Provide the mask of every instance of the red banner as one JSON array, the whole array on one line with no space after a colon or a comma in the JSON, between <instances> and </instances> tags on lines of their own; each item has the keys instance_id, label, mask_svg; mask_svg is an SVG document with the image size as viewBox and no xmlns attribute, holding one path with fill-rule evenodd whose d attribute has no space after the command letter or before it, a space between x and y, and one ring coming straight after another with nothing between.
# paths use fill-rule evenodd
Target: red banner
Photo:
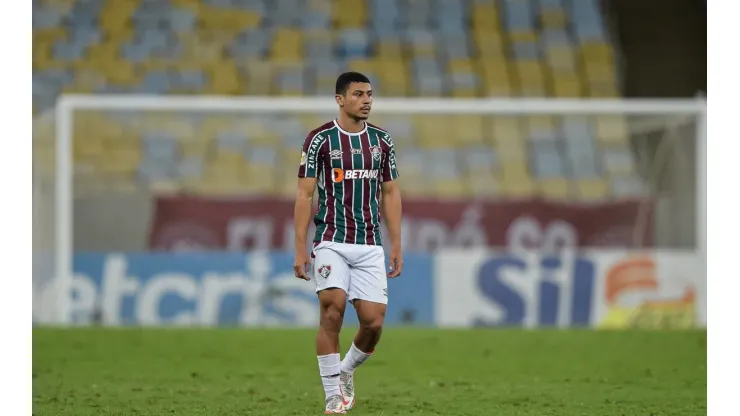
<instances>
[{"instance_id":1,"label":"red banner","mask_svg":"<svg viewBox=\"0 0 740 416\"><path fill-rule=\"evenodd\" d=\"M521 247L547 249L575 247L611 247L634 248L651 246L653 232L652 203L646 200L591 204L556 203L537 200L519 201L443 201L405 198L403 202L403 241L405 251L429 251L442 248L501 247ZM185 197L162 197L157 200L149 242L151 249L169 251L192 250L239 250L252 249L263 250L276 249L293 250L293 201L274 198L238 199L232 200ZM309 232L309 241L313 236L313 223Z\"/></svg>"}]
</instances>

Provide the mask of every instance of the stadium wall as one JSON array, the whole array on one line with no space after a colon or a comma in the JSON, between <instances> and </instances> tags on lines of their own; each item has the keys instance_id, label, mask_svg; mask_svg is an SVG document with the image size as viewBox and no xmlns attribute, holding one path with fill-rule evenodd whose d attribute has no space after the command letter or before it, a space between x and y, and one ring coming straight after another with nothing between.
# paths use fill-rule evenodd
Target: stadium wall
<instances>
[{"instance_id":1,"label":"stadium wall","mask_svg":"<svg viewBox=\"0 0 740 416\"><path fill-rule=\"evenodd\" d=\"M640 327L681 328L706 326L706 284L699 257L691 251L640 251L588 249L552 255L537 252L481 249L464 251L446 250L434 254L406 254L404 276L389 282L390 301L387 319L388 324L451 327L479 326L621 328ZM84 253L75 255L72 312L72 320L76 325L141 326L313 326L318 322L314 284L293 278L292 254L287 252L233 253L110 253ZM34 323L51 322L55 311L47 307L55 293L52 285L34 287ZM357 324L352 312L345 315L349 324Z\"/></svg>"}]
</instances>

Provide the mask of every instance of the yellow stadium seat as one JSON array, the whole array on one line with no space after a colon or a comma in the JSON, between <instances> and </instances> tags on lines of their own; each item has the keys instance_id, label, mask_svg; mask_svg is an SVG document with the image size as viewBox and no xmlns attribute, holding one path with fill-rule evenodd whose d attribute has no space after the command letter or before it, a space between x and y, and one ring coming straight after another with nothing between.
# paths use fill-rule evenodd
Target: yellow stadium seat
<instances>
[{"instance_id":1,"label":"yellow stadium seat","mask_svg":"<svg viewBox=\"0 0 740 416\"><path fill-rule=\"evenodd\" d=\"M597 62L585 62L584 65L588 82L592 84L598 83L611 84L615 82L616 78L614 65Z\"/></svg>"},{"instance_id":2,"label":"yellow stadium seat","mask_svg":"<svg viewBox=\"0 0 740 416\"><path fill-rule=\"evenodd\" d=\"M384 41L377 44L377 50L376 54L379 58L386 59L403 59L403 48L402 44L398 41Z\"/></svg>"},{"instance_id":3,"label":"yellow stadium seat","mask_svg":"<svg viewBox=\"0 0 740 416\"><path fill-rule=\"evenodd\" d=\"M591 62L609 65L614 65L614 52L611 46L606 43L600 42L589 42L580 46L580 53L581 57L584 62Z\"/></svg>"},{"instance_id":4,"label":"yellow stadium seat","mask_svg":"<svg viewBox=\"0 0 740 416\"><path fill-rule=\"evenodd\" d=\"M481 174L477 174L469 177L469 186L471 194L476 197L497 196L500 192L500 181L494 176L490 174L486 175Z\"/></svg>"},{"instance_id":5,"label":"yellow stadium seat","mask_svg":"<svg viewBox=\"0 0 740 416\"><path fill-rule=\"evenodd\" d=\"M567 24L567 20L566 13L561 9L551 9L543 11L540 15L540 21L542 25L543 29L560 29L565 28Z\"/></svg>"},{"instance_id":6,"label":"yellow stadium seat","mask_svg":"<svg viewBox=\"0 0 740 416\"><path fill-rule=\"evenodd\" d=\"M102 158L105 152L105 149L102 141L90 139L90 140L81 139L74 141L73 150L75 161L94 161Z\"/></svg>"},{"instance_id":7,"label":"yellow stadium seat","mask_svg":"<svg viewBox=\"0 0 740 416\"><path fill-rule=\"evenodd\" d=\"M106 158L100 167L104 174L130 174L135 172L141 160L141 153L139 147L132 147L128 148L124 148L108 153Z\"/></svg>"},{"instance_id":8,"label":"yellow stadium seat","mask_svg":"<svg viewBox=\"0 0 740 416\"><path fill-rule=\"evenodd\" d=\"M400 59L394 59L396 60L380 61L378 68L378 72L383 90L378 92L383 96L405 96L408 92L409 87L408 76L408 70L404 61Z\"/></svg>"},{"instance_id":9,"label":"yellow stadium seat","mask_svg":"<svg viewBox=\"0 0 740 416\"><path fill-rule=\"evenodd\" d=\"M250 189L259 189L265 191L269 191L277 185L276 176L274 173L274 166L272 166L261 164L256 165L247 165L244 170L245 175L243 176L242 180ZM297 167L295 172L297 175Z\"/></svg>"},{"instance_id":10,"label":"yellow stadium seat","mask_svg":"<svg viewBox=\"0 0 740 416\"><path fill-rule=\"evenodd\" d=\"M509 38L510 42L515 43L535 43L539 40L537 34L533 31L518 31L516 32L509 32Z\"/></svg>"},{"instance_id":11,"label":"yellow stadium seat","mask_svg":"<svg viewBox=\"0 0 740 416\"><path fill-rule=\"evenodd\" d=\"M484 126L484 121L482 117L477 115L461 115L457 116L452 116L453 131L455 136L457 137L457 142L461 145L468 145L473 144L480 145L485 144L487 136Z\"/></svg>"},{"instance_id":12,"label":"yellow stadium seat","mask_svg":"<svg viewBox=\"0 0 740 416\"><path fill-rule=\"evenodd\" d=\"M419 196L428 196L430 192L431 184L428 178L425 178L420 175L411 173L404 173L404 180L399 183L403 194L414 197Z\"/></svg>"},{"instance_id":13,"label":"yellow stadium seat","mask_svg":"<svg viewBox=\"0 0 740 416\"><path fill-rule=\"evenodd\" d=\"M501 165L503 177L503 179L507 180L518 180L522 178L530 180L529 166L527 160L515 160L502 157Z\"/></svg>"},{"instance_id":14,"label":"yellow stadium seat","mask_svg":"<svg viewBox=\"0 0 740 416\"><path fill-rule=\"evenodd\" d=\"M297 190L297 185L298 181L297 174L297 169L296 171L296 175L288 175L283 178L278 183L278 185L275 190L275 194L278 196L282 196L292 198L296 196Z\"/></svg>"},{"instance_id":15,"label":"yellow stadium seat","mask_svg":"<svg viewBox=\"0 0 740 416\"><path fill-rule=\"evenodd\" d=\"M506 51L505 44L501 35L497 33L481 32L480 34L476 34L474 38L476 50L482 59L494 60L498 60L502 61L506 60Z\"/></svg>"},{"instance_id":16,"label":"yellow stadium seat","mask_svg":"<svg viewBox=\"0 0 740 416\"><path fill-rule=\"evenodd\" d=\"M613 83L593 83L588 85L589 96L596 98L616 98L620 96L617 86Z\"/></svg>"},{"instance_id":17,"label":"yellow stadium seat","mask_svg":"<svg viewBox=\"0 0 740 416\"><path fill-rule=\"evenodd\" d=\"M493 139L499 148L515 146L518 148L522 145L523 134L522 136L522 119L518 117L511 117L500 116L492 118L493 128Z\"/></svg>"},{"instance_id":18,"label":"yellow stadium seat","mask_svg":"<svg viewBox=\"0 0 740 416\"><path fill-rule=\"evenodd\" d=\"M365 1L359 0L334 0L332 4L333 19L336 27L340 29L360 28L364 27L367 17L367 6Z\"/></svg>"},{"instance_id":19,"label":"yellow stadium seat","mask_svg":"<svg viewBox=\"0 0 740 416\"><path fill-rule=\"evenodd\" d=\"M535 189L534 185L530 179L526 177L514 177L510 178L504 178L501 184L501 193L510 198L524 198L531 197L534 193Z\"/></svg>"},{"instance_id":20,"label":"yellow stadium seat","mask_svg":"<svg viewBox=\"0 0 740 416\"><path fill-rule=\"evenodd\" d=\"M106 29L105 35L108 41L118 44L129 41L133 38L134 30L131 26L125 26L123 27L111 27Z\"/></svg>"},{"instance_id":21,"label":"yellow stadium seat","mask_svg":"<svg viewBox=\"0 0 740 416\"><path fill-rule=\"evenodd\" d=\"M537 186L538 194L548 199L566 200L569 196L570 190L570 185L569 181L563 178L556 179L547 179L538 181Z\"/></svg>"},{"instance_id":22,"label":"yellow stadium seat","mask_svg":"<svg viewBox=\"0 0 740 416\"><path fill-rule=\"evenodd\" d=\"M487 95L496 96L509 96L513 91L511 76L509 69L505 62L497 61L481 61L484 91Z\"/></svg>"},{"instance_id":23,"label":"yellow stadium seat","mask_svg":"<svg viewBox=\"0 0 740 416\"><path fill-rule=\"evenodd\" d=\"M35 70L45 70L50 68L54 66L54 62L51 51L52 49L51 43L47 41L39 42L38 43L34 42L33 46L32 55L32 68Z\"/></svg>"},{"instance_id":24,"label":"yellow stadium seat","mask_svg":"<svg viewBox=\"0 0 740 416\"><path fill-rule=\"evenodd\" d=\"M363 72L367 72L376 73L378 65L377 61L370 59L352 59L348 64L348 68L352 71Z\"/></svg>"},{"instance_id":25,"label":"yellow stadium seat","mask_svg":"<svg viewBox=\"0 0 740 416\"><path fill-rule=\"evenodd\" d=\"M607 183L602 179L591 179L589 180L584 180L576 181L576 185L578 190L578 195L581 200L591 201L604 199L607 195L608 189Z\"/></svg>"},{"instance_id":26,"label":"yellow stadium seat","mask_svg":"<svg viewBox=\"0 0 740 416\"><path fill-rule=\"evenodd\" d=\"M544 68L539 61L515 61L513 64L516 71L518 83L518 89L522 95L542 95L546 92Z\"/></svg>"},{"instance_id":27,"label":"yellow stadium seat","mask_svg":"<svg viewBox=\"0 0 740 416\"><path fill-rule=\"evenodd\" d=\"M272 77L274 68L270 62L251 61L244 66L246 70L245 88L244 92L248 95L269 95L272 90L273 79Z\"/></svg>"},{"instance_id":28,"label":"yellow stadium seat","mask_svg":"<svg viewBox=\"0 0 740 416\"><path fill-rule=\"evenodd\" d=\"M499 29L501 22L500 14L494 3L490 3L488 4L477 4L473 5L473 9L471 14L474 26L484 28Z\"/></svg>"},{"instance_id":29,"label":"yellow stadium seat","mask_svg":"<svg viewBox=\"0 0 740 416\"><path fill-rule=\"evenodd\" d=\"M465 181L461 180L461 178L455 178L451 179L441 179L436 181L434 189L439 196L445 198L456 198L470 195L470 190Z\"/></svg>"},{"instance_id":30,"label":"yellow stadium seat","mask_svg":"<svg viewBox=\"0 0 740 416\"><path fill-rule=\"evenodd\" d=\"M53 27L55 28L43 29L35 29L32 34L32 40L34 48L37 44L44 43L53 43L59 40L67 39L67 30L63 27Z\"/></svg>"},{"instance_id":31,"label":"yellow stadium seat","mask_svg":"<svg viewBox=\"0 0 740 416\"><path fill-rule=\"evenodd\" d=\"M184 157L202 157L206 154L211 142L207 140L202 140L195 139L191 140L184 141L179 144L180 154Z\"/></svg>"},{"instance_id":32,"label":"yellow stadium seat","mask_svg":"<svg viewBox=\"0 0 740 416\"><path fill-rule=\"evenodd\" d=\"M300 31L294 29L283 28L276 30L272 43L270 56L274 59L299 59L303 58L303 37Z\"/></svg>"},{"instance_id":33,"label":"yellow stadium seat","mask_svg":"<svg viewBox=\"0 0 740 416\"><path fill-rule=\"evenodd\" d=\"M129 20L138 6L138 2L132 1L112 1L108 2L105 2L100 15L100 25L103 30L108 31L126 27L129 23Z\"/></svg>"},{"instance_id":34,"label":"yellow stadium seat","mask_svg":"<svg viewBox=\"0 0 740 416\"><path fill-rule=\"evenodd\" d=\"M446 117L418 116L416 124L418 134L417 139L420 145L426 148L434 148L454 146L455 142L456 136L450 134L450 124Z\"/></svg>"},{"instance_id":35,"label":"yellow stadium seat","mask_svg":"<svg viewBox=\"0 0 740 416\"><path fill-rule=\"evenodd\" d=\"M581 79L576 74L570 73L572 74L553 74L552 94L556 97L581 97L583 94Z\"/></svg>"},{"instance_id":36,"label":"yellow stadium seat","mask_svg":"<svg viewBox=\"0 0 740 416\"><path fill-rule=\"evenodd\" d=\"M629 131L628 128L627 123L623 116L599 116L596 123L596 136L599 141L608 144L627 144Z\"/></svg>"},{"instance_id":37,"label":"yellow stadium seat","mask_svg":"<svg viewBox=\"0 0 740 416\"><path fill-rule=\"evenodd\" d=\"M204 6L200 8L198 17L203 24L204 28L209 29L217 29L221 31L226 31L234 33L247 29L257 27L261 22L261 17L258 13L248 10L229 8L217 8Z\"/></svg>"},{"instance_id":38,"label":"yellow stadium seat","mask_svg":"<svg viewBox=\"0 0 740 416\"><path fill-rule=\"evenodd\" d=\"M527 129L530 133L537 131L556 131L556 126L555 121L552 116L548 115L533 115L527 117L522 120L526 125Z\"/></svg>"},{"instance_id":39,"label":"yellow stadium seat","mask_svg":"<svg viewBox=\"0 0 740 416\"><path fill-rule=\"evenodd\" d=\"M217 65L212 69L210 78L211 82L209 92L216 94L225 95L239 94L241 89L240 77L235 66L232 62L223 61Z\"/></svg>"},{"instance_id":40,"label":"yellow stadium seat","mask_svg":"<svg viewBox=\"0 0 740 416\"><path fill-rule=\"evenodd\" d=\"M564 46L560 46L558 47L552 47L545 50L546 61L551 69L556 72L575 73L577 68L574 52L572 48Z\"/></svg>"}]
</instances>

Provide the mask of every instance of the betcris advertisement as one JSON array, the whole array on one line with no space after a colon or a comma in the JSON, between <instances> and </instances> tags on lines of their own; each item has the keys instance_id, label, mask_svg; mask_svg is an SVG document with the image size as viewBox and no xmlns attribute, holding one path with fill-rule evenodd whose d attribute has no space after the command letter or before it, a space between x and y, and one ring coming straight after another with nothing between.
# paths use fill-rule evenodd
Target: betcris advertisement
<instances>
[{"instance_id":1,"label":"betcris advertisement","mask_svg":"<svg viewBox=\"0 0 740 416\"><path fill-rule=\"evenodd\" d=\"M550 254L534 251L512 251L444 252L435 258L435 313L437 325L444 327L500 326L533 328L540 327L649 328L685 328L706 326L706 274L698 255L694 252L664 251L587 250Z\"/></svg>"},{"instance_id":2,"label":"betcris advertisement","mask_svg":"<svg viewBox=\"0 0 740 416\"><path fill-rule=\"evenodd\" d=\"M72 324L80 324L166 326L316 326L318 322L318 302L313 281L304 281L293 277L293 253L149 253L133 254L111 253L76 254L74 262L73 294L71 304ZM405 269L403 276L389 281L389 303L386 321L389 325L398 324L432 325L434 321L433 306L432 261L428 255L405 255ZM357 324L357 317L349 303L344 317L347 324ZM47 285L38 296L53 300L54 288ZM36 311L35 321L43 322L44 311Z\"/></svg>"}]
</instances>

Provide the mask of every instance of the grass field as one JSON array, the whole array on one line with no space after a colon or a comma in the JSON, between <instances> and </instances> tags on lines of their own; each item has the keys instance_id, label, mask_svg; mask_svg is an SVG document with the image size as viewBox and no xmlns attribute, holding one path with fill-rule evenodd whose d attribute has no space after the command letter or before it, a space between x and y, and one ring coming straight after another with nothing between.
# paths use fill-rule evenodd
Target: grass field
<instances>
[{"instance_id":1,"label":"grass field","mask_svg":"<svg viewBox=\"0 0 740 416\"><path fill-rule=\"evenodd\" d=\"M442 330L387 328L375 356L356 372L357 405L350 415L533 415L581 415L597 416L706 415L706 331L634 332L479 330ZM35 329L33 333L33 407L35 415L315 415L323 414L323 395L313 346L314 330L86 329L67 330ZM344 329L342 356L352 337L352 329Z\"/></svg>"}]
</instances>

